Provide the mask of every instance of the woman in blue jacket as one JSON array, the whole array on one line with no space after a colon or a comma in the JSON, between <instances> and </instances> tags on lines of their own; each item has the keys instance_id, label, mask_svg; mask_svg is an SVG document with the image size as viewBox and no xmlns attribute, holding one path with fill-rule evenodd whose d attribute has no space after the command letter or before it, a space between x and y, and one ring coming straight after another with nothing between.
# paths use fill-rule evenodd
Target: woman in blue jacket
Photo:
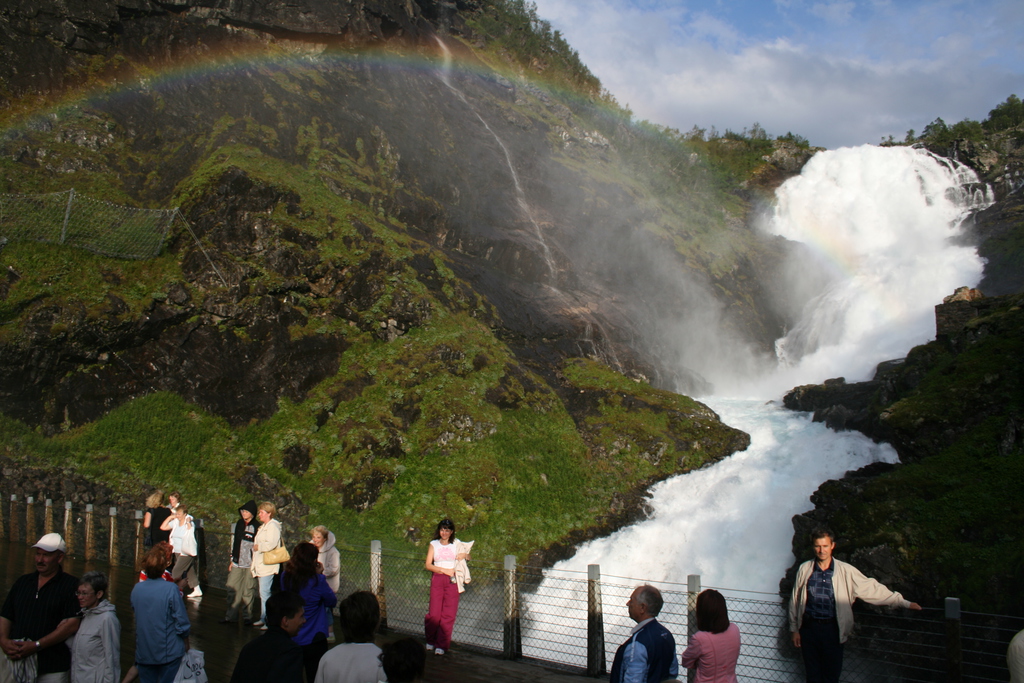
<instances>
[{"instance_id":1,"label":"woman in blue jacket","mask_svg":"<svg viewBox=\"0 0 1024 683\"><path fill-rule=\"evenodd\" d=\"M323 569L318 560L319 549L311 543L303 542L296 545L291 554L291 558L285 565L279 579L281 589L299 594L305 603L305 622L292 640L303 648L303 660L307 681L314 681L321 657L328 651L328 614L333 619L331 609L337 604L337 598L323 574Z\"/></svg>"}]
</instances>

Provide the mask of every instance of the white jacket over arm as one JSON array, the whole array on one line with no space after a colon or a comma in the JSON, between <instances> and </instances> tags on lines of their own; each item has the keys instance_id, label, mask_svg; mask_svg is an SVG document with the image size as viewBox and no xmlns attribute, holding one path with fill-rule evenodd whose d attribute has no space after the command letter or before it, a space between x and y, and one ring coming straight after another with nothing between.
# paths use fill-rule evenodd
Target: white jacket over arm
<instances>
[{"instance_id":1,"label":"white jacket over arm","mask_svg":"<svg viewBox=\"0 0 1024 683\"><path fill-rule=\"evenodd\" d=\"M832 581L841 644L845 643L852 631L854 622L852 608L853 602L858 598L873 605L908 607L912 604L899 593L890 590L876 580L868 577L851 565L833 558L834 567ZM789 619L791 632L799 632L806 606L808 580L813 570L814 559L802 564L798 570L789 606Z\"/></svg>"}]
</instances>

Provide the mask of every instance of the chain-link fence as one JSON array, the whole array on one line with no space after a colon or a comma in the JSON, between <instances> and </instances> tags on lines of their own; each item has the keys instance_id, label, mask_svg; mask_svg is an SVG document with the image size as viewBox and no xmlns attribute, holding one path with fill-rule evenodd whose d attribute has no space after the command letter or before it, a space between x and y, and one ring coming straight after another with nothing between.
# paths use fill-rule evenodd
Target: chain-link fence
<instances>
[{"instance_id":1,"label":"chain-link fence","mask_svg":"<svg viewBox=\"0 0 1024 683\"><path fill-rule=\"evenodd\" d=\"M578 572L518 566L510 555L503 564L472 560L472 581L461 596L453 637L457 646L510 658L522 657L572 671L598 676L609 671L616 647L626 641L634 624L627 615L626 602L642 579L601 575L597 566ZM959 600L947 597L945 609L895 610L855 606L855 632L846 645L842 680L848 683L939 683L947 681L985 683L1007 680L1006 649L1013 636L1024 628L1024 617L959 612ZM33 543L43 532L58 531L66 538L69 554L116 564L134 565L142 548L141 512L67 502L42 501L4 492L0 509L0 541ZM424 569L425 554L384 549L376 540L367 548L340 546L340 595L368 589L379 597L386 630L421 636L428 602L430 575ZM741 680L780 683L805 679L800 653L791 643L785 602L778 595L718 588L726 597L730 620L738 626L743 641L736 673ZM701 588L699 576L689 576L686 583L656 582L666 602L657 619L674 635L680 654L695 628L695 600ZM200 572L203 586L224 587L232 538L226 529L203 529L200 538ZM308 538L306 532L287 528L284 535L288 547Z\"/></svg>"},{"instance_id":2,"label":"chain-link fence","mask_svg":"<svg viewBox=\"0 0 1024 683\"><path fill-rule=\"evenodd\" d=\"M135 208L87 198L77 194L73 189L64 192L34 195L0 194L0 237L12 241L36 241L76 247L110 257L141 260L153 258L159 255L172 222L178 213L176 209L158 210Z\"/></svg>"}]
</instances>

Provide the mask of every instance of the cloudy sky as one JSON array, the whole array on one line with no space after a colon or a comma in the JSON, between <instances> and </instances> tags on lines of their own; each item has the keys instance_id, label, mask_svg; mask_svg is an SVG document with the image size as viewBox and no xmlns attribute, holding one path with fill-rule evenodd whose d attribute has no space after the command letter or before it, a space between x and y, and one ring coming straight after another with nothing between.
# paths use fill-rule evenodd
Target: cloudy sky
<instances>
[{"instance_id":1,"label":"cloudy sky","mask_svg":"<svg viewBox=\"0 0 1024 683\"><path fill-rule=\"evenodd\" d=\"M773 136L791 132L804 136L813 144L830 148L876 142L890 135L902 139L909 128L918 131L939 116L949 124L967 118L979 120L1012 93L1024 98L1024 0L550 0L536 0L538 14L559 30L609 91L637 117L687 131L694 126L739 131L758 122Z\"/></svg>"}]
</instances>

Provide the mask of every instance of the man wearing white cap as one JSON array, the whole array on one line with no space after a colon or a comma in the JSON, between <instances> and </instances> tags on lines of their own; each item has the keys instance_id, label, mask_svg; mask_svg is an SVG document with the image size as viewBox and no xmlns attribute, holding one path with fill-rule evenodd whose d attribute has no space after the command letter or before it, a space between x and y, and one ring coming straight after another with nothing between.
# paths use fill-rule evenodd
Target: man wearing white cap
<instances>
[{"instance_id":1,"label":"man wearing white cap","mask_svg":"<svg viewBox=\"0 0 1024 683\"><path fill-rule=\"evenodd\" d=\"M0 611L0 648L10 661L11 667L32 666L32 655L36 655L37 683L66 683L69 679L71 654L65 643L66 639L76 633L80 623L77 617L79 609L76 593L79 582L77 578L63 572L61 565L66 547L60 534L50 533L43 536L34 546L36 571L22 576L13 584Z\"/></svg>"}]
</instances>

